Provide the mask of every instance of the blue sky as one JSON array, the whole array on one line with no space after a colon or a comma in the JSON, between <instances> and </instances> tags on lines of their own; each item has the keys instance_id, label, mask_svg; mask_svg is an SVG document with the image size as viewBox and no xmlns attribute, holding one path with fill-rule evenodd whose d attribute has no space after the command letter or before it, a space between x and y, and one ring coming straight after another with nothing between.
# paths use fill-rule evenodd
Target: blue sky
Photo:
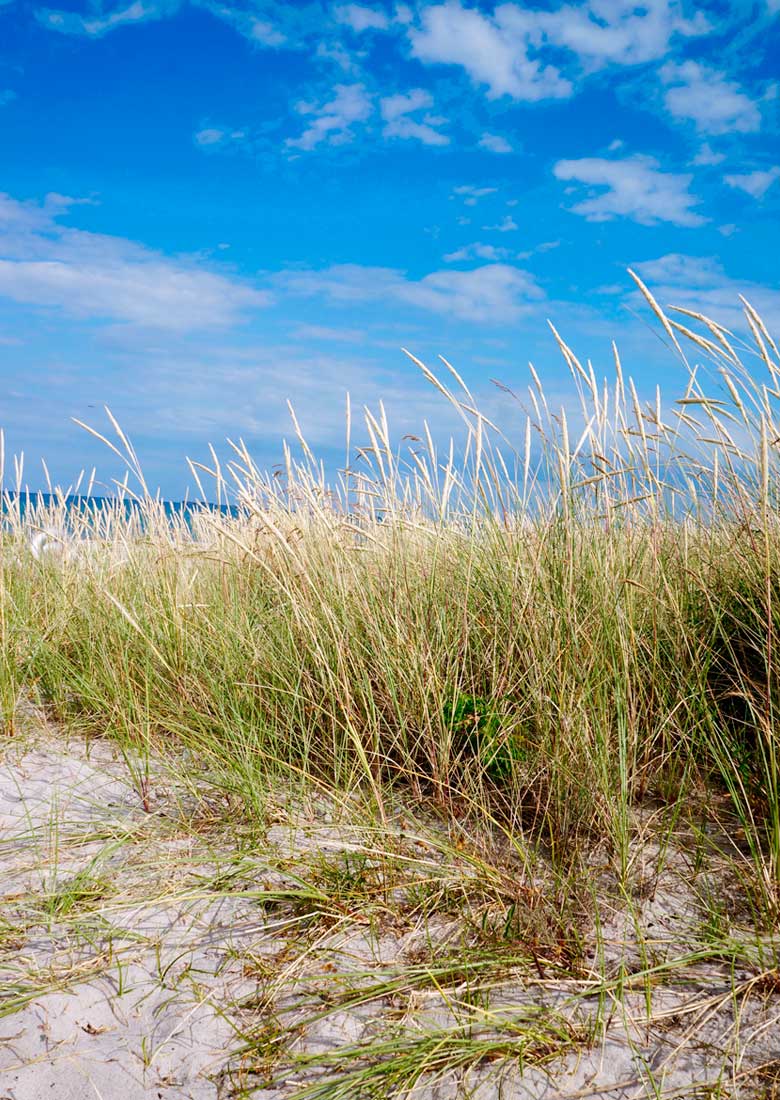
<instances>
[{"instance_id":1,"label":"blue sky","mask_svg":"<svg viewBox=\"0 0 780 1100\"><path fill-rule=\"evenodd\" d=\"M184 455L205 461L209 441L225 455L224 438L244 438L262 466L280 460L282 437L292 437L286 399L291 399L312 448L330 461L343 452L345 394L357 410L383 398L397 439L428 420L446 435L451 422L440 398L399 350L403 345L433 365L439 353L455 364L484 406L511 433L523 416L489 380L496 378L522 394L533 361L554 401L569 402L571 390L546 318L600 374L610 373L612 339L642 392L682 387L681 370L650 328L625 268L635 267L662 301L703 310L729 326L740 326L738 293L744 293L776 330L780 329L777 257L780 253L780 0L692 5L664 0L550 0L534 3L371 3L187 0L140 0L45 7L25 0L0 0L0 420L9 454L25 451L25 482L42 488L41 455L63 485L95 462L105 484L120 472L107 453L70 422L76 416L104 430L107 404L135 442L150 484L178 497L189 483Z\"/></svg>"}]
</instances>

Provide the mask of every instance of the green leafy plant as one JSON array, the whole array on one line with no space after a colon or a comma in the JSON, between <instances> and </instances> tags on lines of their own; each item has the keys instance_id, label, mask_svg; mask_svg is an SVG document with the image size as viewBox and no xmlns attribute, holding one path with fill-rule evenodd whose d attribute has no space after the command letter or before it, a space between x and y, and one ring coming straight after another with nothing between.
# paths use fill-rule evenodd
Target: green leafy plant
<instances>
[{"instance_id":1,"label":"green leafy plant","mask_svg":"<svg viewBox=\"0 0 780 1100\"><path fill-rule=\"evenodd\" d=\"M452 732L456 748L469 752L478 758L487 775L496 782L508 781L518 766L527 760L527 752L515 734L509 732L507 717L492 699L460 693L453 702L447 701L443 708L444 723Z\"/></svg>"}]
</instances>

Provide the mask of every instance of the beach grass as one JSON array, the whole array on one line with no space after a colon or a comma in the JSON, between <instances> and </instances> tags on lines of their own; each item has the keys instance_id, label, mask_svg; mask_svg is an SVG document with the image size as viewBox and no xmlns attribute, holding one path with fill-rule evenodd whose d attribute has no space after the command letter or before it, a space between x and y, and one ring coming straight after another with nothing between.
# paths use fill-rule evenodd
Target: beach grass
<instances>
[{"instance_id":1,"label":"beach grass","mask_svg":"<svg viewBox=\"0 0 780 1100\"><path fill-rule=\"evenodd\" d=\"M24 513L7 501L0 588L0 714L11 737L18 695L26 691L61 725L88 738L113 738L131 766L140 802L149 804L149 758L191 760L194 791L206 783L248 850L262 845L272 806L323 802L357 837L352 857L315 861L292 905L293 919L327 929L359 911L378 923L454 914L467 930L454 960L376 976L371 996L462 981L470 959L484 989L521 961L540 981L563 974L606 1003L643 983L649 990L663 965L651 943L633 973L613 974L598 949L605 889L631 907L638 895L637 841L653 834L658 876L668 852L684 850L702 883L695 947L680 945L680 958L738 959L758 975L776 974L780 892L779 657L780 616L779 409L780 355L760 319L747 303L745 341L708 318L662 309L642 286L684 381L676 399L642 404L616 353L614 378L601 383L558 336L577 400L567 411L548 408L542 383L534 376L518 441L506 438L482 415L453 367L420 368L462 420L465 448L440 452L428 430L404 453L394 447L383 412L366 414L367 447L331 484L304 442L300 462L287 451L284 478L264 475L240 444L229 467L191 465L206 496L237 499L237 516L206 512L172 522L140 481L138 513L67 514L64 502ZM551 1011L486 1032L473 1024L487 1013L476 1001L425 1033L404 1033L331 1059L337 1071L308 1096L399 1095L431 1073L504 1057L546 1059L586 1039ZM29 555L30 529L64 530L79 553ZM243 1039L268 1076L278 1043L268 1021ZM72 907L98 890L91 881L50 897L51 911ZM415 863L406 843L417 835L432 846ZM115 445L137 475L135 452L121 435Z\"/></svg>"}]
</instances>

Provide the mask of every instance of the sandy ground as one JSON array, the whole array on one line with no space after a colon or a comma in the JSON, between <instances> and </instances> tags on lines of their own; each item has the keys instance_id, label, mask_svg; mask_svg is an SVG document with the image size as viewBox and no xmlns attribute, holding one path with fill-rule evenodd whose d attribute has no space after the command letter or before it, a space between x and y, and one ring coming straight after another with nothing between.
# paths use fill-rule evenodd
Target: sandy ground
<instances>
[{"instance_id":1,"label":"sandy ground","mask_svg":"<svg viewBox=\"0 0 780 1100\"><path fill-rule=\"evenodd\" d=\"M543 1068L513 1059L488 1061L437 1080L424 1074L413 1093L364 1092L347 1084L341 1097L400 1095L428 1100L522 1100L545 1097L637 1099L647 1096L780 1096L780 985L763 966L693 962L623 996L583 997L582 984L512 973L479 997L467 983L386 993L360 1003L359 991L427 950L443 951L461 935L457 918L433 916L424 929L398 924L379 929L352 913L302 941L296 912L258 901L257 888L283 889L297 865L357 846L353 835L326 825L272 824L265 854L239 852L229 834L200 830L167 772L154 773L146 809L132 768L106 744L66 739L28 707L26 729L0 742L0 1100L221 1100L241 1096L285 1100L333 1075L329 1059L359 1066L359 1053L345 1057L350 1048L392 1036L413 1044L431 1033L479 1037L522 1034L512 1023L540 1011L568 1041L551 1040ZM648 942L656 962L694 948L700 922L685 861L665 855L665 870L632 911L604 912L600 951L608 971L647 965ZM253 1039L253 1055L245 1054L247 1036ZM648 868L658 853L648 846ZM588 1039L603 1024L598 1043Z\"/></svg>"}]
</instances>

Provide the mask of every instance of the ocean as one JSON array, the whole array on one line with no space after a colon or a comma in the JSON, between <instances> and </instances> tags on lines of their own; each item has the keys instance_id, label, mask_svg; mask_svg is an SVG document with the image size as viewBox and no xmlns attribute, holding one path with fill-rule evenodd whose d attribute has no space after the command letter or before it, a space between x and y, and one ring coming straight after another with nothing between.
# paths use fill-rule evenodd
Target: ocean
<instances>
[{"instance_id":1,"label":"ocean","mask_svg":"<svg viewBox=\"0 0 780 1100\"><path fill-rule=\"evenodd\" d=\"M66 512L83 519L92 518L99 520L101 513L106 515L124 512L127 519L135 518L142 524L142 504L130 497L98 496L73 494L63 498L53 493L4 490L0 498L0 514L4 517L12 516L17 520L24 522L25 518L36 516L50 508L58 507L64 498ZM236 517L241 510L235 505L193 501L155 500L162 508L164 514L174 522L185 522L189 527L191 517L205 511Z\"/></svg>"}]
</instances>

